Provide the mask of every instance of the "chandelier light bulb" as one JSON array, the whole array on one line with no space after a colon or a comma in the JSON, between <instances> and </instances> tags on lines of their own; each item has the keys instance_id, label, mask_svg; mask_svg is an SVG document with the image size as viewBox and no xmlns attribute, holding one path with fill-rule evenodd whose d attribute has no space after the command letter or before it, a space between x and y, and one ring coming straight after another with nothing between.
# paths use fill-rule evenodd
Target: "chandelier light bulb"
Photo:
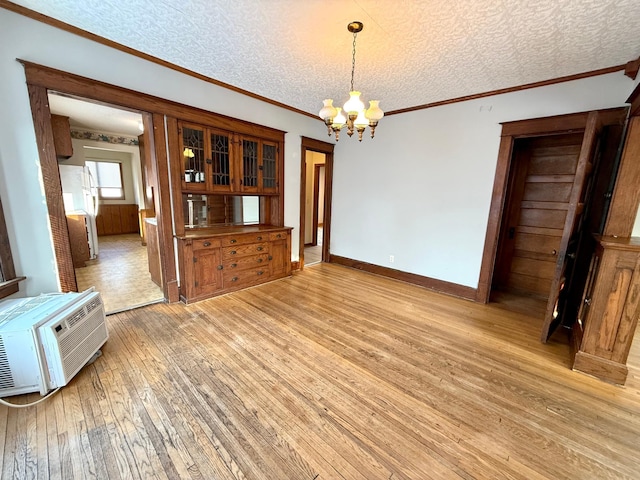
<instances>
[{"instance_id":1,"label":"chandelier light bulb","mask_svg":"<svg viewBox=\"0 0 640 480\"><path fill-rule=\"evenodd\" d=\"M343 113L342 114L342 109L338 107L339 108L336 108L337 113L333 120L332 128L335 130L339 130L343 128L345 125L347 121L347 119Z\"/></svg>"},{"instance_id":2,"label":"chandelier light bulb","mask_svg":"<svg viewBox=\"0 0 640 480\"><path fill-rule=\"evenodd\" d=\"M364 111L364 103L360 99L361 92L357 91L352 91L349 93L350 97L345 103L343 107L344 111L350 116L357 116L360 112Z\"/></svg>"},{"instance_id":3,"label":"chandelier light bulb","mask_svg":"<svg viewBox=\"0 0 640 480\"><path fill-rule=\"evenodd\" d=\"M378 121L385 115L381 108L377 105L379 104L379 100L370 100L369 103L369 109L366 110L365 115L368 120L373 121Z\"/></svg>"},{"instance_id":4,"label":"chandelier light bulb","mask_svg":"<svg viewBox=\"0 0 640 480\"><path fill-rule=\"evenodd\" d=\"M325 99L323 102L324 106L319 113L320 118L324 120L325 124L328 120L330 124L337 114L337 109L333 105L333 99Z\"/></svg>"}]
</instances>

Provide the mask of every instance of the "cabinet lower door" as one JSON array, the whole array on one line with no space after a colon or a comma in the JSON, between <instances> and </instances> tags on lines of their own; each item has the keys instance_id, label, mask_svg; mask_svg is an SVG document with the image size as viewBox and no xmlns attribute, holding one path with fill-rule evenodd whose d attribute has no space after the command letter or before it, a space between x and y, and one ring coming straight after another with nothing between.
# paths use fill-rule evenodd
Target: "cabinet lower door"
<instances>
[{"instance_id":1,"label":"cabinet lower door","mask_svg":"<svg viewBox=\"0 0 640 480\"><path fill-rule=\"evenodd\" d=\"M270 254L271 258L270 262L271 276L276 277L287 276L290 272L290 261L288 249L288 242L286 238L284 239L271 242Z\"/></svg>"},{"instance_id":2,"label":"cabinet lower door","mask_svg":"<svg viewBox=\"0 0 640 480\"><path fill-rule=\"evenodd\" d=\"M218 249L205 250L195 251L193 255L194 269L194 292L197 297L214 293L222 288L222 282L221 257L219 248Z\"/></svg>"}]
</instances>

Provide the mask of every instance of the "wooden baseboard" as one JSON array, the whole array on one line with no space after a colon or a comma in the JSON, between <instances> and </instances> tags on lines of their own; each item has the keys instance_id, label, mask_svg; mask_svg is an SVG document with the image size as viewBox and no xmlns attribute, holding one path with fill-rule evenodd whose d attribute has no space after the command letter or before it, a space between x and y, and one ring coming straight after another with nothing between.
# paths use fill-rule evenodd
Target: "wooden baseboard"
<instances>
[{"instance_id":1,"label":"wooden baseboard","mask_svg":"<svg viewBox=\"0 0 640 480\"><path fill-rule=\"evenodd\" d=\"M593 376L597 378L616 385L624 385L628 374L628 370L627 366L616 362L581 351L577 351L574 359L573 370Z\"/></svg>"},{"instance_id":2,"label":"wooden baseboard","mask_svg":"<svg viewBox=\"0 0 640 480\"><path fill-rule=\"evenodd\" d=\"M300 270L300 261L292 261L291 264L291 270L294 271Z\"/></svg>"},{"instance_id":3,"label":"wooden baseboard","mask_svg":"<svg viewBox=\"0 0 640 480\"><path fill-rule=\"evenodd\" d=\"M476 301L476 289L470 287L432 278L377 265L356 260L331 254L329 258L329 262L338 264L375 274L391 278L420 286L438 292L469 300Z\"/></svg>"}]
</instances>

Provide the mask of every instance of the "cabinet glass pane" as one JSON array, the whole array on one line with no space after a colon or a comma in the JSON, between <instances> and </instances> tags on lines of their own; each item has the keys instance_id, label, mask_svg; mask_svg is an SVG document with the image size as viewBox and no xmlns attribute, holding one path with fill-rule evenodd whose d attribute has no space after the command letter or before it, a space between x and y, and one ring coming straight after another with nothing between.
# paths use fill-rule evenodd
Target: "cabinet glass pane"
<instances>
[{"instance_id":1,"label":"cabinet glass pane","mask_svg":"<svg viewBox=\"0 0 640 480\"><path fill-rule=\"evenodd\" d=\"M243 186L248 187L258 187L258 141L243 140L242 143L243 179Z\"/></svg>"},{"instance_id":2,"label":"cabinet glass pane","mask_svg":"<svg viewBox=\"0 0 640 480\"><path fill-rule=\"evenodd\" d=\"M216 134L211 134L212 177L213 185L218 185L229 186L231 182L230 166L229 137L225 134Z\"/></svg>"},{"instance_id":3,"label":"cabinet glass pane","mask_svg":"<svg viewBox=\"0 0 640 480\"><path fill-rule=\"evenodd\" d=\"M276 149L275 145L263 144L263 188L276 188Z\"/></svg>"},{"instance_id":4,"label":"cabinet glass pane","mask_svg":"<svg viewBox=\"0 0 640 480\"><path fill-rule=\"evenodd\" d=\"M184 178L186 183L205 183L204 168L204 131L185 127L182 129L184 168Z\"/></svg>"}]
</instances>

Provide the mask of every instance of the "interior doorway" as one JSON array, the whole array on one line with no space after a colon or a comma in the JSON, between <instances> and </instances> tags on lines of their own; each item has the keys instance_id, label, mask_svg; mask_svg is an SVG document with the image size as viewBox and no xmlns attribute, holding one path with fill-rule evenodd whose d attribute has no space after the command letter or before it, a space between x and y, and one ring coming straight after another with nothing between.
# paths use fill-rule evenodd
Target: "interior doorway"
<instances>
[{"instance_id":1,"label":"interior doorway","mask_svg":"<svg viewBox=\"0 0 640 480\"><path fill-rule=\"evenodd\" d=\"M305 233L304 253L305 263L308 266L322 262L323 229L324 205L324 188L326 155L323 153L308 151L306 157L307 181L305 187L306 196L305 203L305 223L304 227Z\"/></svg>"},{"instance_id":2,"label":"interior doorway","mask_svg":"<svg viewBox=\"0 0 640 480\"><path fill-rule=\"evenodd\" d=\"M312 139L302 138L301 168L300 215L300 268L324 262L330 261L329 245L330 239L331 195L333 164L333 145Z\"/></svg>"},{"instance_id":3,"label":"interior doorway","mask_svg":"<svg viewBox=\"0 0 640 480\"><path fill-rule=\"evenodd\" d=\"M58 120L66 124L53 138L69 140L70 148L63 153L56 151L62 198L47 197L47 202L54 201L63 204L72 258L58 258L59 271L73 271L76 290L82 291L93 286L100 293L107 313L113 313L164 300L163 286L152 278L145 234L145 217L153 217L153 198L147 199L148 186L147 182L142 114L49 91L48 98L54 126ZM57 236L53 243L62 241Z\"/></svg>"},{"instance_id":4,"label":"interior doorway","mask_svg":"<svg viewBox=\"0 0 640 480\"><path fill-rule=\"evenodd\" d=\"M592 236L601 232L615 180L624 128L625 109L614 109L504 124L496 178L490 222L478 293L478 300L501 302L510 308L537 312L541 322L541 338L544 343L559 325L570 327L577 311L595 244ZM487 272L487 247L491 247L490 231L495 233L495 255L492 270Z\"/></svg>"}]
</instances>

